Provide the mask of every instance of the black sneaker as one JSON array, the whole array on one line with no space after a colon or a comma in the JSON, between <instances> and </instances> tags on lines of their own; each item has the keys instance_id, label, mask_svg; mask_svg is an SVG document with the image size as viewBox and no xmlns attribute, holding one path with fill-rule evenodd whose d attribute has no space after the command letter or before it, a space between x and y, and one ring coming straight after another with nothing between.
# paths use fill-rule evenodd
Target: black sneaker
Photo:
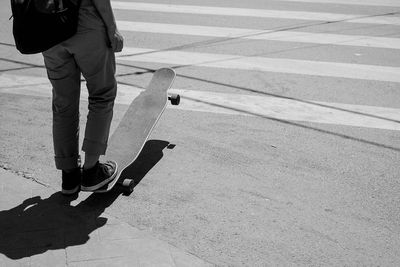
<instances>
[{"instance_id":1,"label":"black sneaker","mask_svg":"<svg viewBox=\"0 0 400 267\"><path fill-rule=\"evenodd\" d=\"M101 163L97 162L95 166L87 170L83 169L81 189L83 191L95 191L100 188L114 180L117 176L118 170L117 163L113 161L106 161L105 163Z\"/></svg>"},{"instance_id":2,"label":"black sneaker","mask_svg":"<svg viewBox=\"0 0 400 267\"><path fill-rule=\"evenodd\" d=\"M80 166L79 168L75 168L72 172L68 172L68 173L63 170L62 171L62 188L61 193L65 195L72 195L78 192L80 188L81 184L81 179L82 175Z\"/></svg>"}]
</instances>

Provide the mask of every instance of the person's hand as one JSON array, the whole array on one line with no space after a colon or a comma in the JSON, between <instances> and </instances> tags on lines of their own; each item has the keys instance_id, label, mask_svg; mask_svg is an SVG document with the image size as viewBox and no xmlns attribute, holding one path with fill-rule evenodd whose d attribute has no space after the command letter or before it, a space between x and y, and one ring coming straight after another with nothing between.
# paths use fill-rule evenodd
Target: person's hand
<instances>
[{"instance_id":1,"label":"person's hand","mask_svg":"<svg viewBox=\"0 0 400 267\"><path fill-rule=\"evenodd\" d=\"M114 52L121 52L123 48L123 44L124 40L123 37L117 29L113 29L113 30L108 31L108 35L110 43L110 45Z\"/></svg>"}]
</instances>

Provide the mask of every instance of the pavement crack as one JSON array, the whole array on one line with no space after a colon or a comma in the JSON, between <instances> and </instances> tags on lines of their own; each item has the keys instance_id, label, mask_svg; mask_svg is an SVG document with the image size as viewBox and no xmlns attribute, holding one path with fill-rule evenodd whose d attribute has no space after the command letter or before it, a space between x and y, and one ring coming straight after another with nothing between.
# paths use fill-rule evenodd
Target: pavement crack
<instances>
[{"instance_id":1,"label":"pavement crack","mask_svg":"<svg viewBox=\"0 0 400 267\"><path fill-rule=\"evenodd\" d=\"M33 176L31 173L23 171L19 171L12 168L12 167L5 163L0 162L0 168L8 172L12 173L16 175L32 181L47 188L50 188L50 185L46 183L41 181Z\"/></svg>"},{"instance_id":2,"label":"pavement crack","mask_svg":"<svg viewBox=\"0 0 400 267\"><path fill-rule=\"evenodd\" d=\"M87 259L79 260L70 261L70 263L77 263L92 262L108 260L118 259L126 257L123 255L121 255L119 256L103 257Z\"/></svg>"}]
</instances>

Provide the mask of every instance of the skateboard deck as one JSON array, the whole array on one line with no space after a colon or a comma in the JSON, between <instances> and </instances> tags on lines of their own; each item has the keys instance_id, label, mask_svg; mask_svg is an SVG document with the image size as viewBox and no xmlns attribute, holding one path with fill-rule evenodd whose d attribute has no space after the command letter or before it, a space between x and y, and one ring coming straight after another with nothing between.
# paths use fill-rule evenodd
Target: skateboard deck
<instances>
[{"instance_id":1,"label":"skateboard deck","mask_svg":"<svg viewBox=\"0 0 400 267\"><path fill-rule=\"evenodd\" d=\"M117 184L121 185L125 193L131 193L135 185L133 178L128 175L124 175L124 170L128 168L138 157L151 133L161 116L166 107L168 99L174 105L178 105L180 100L180 95L174 95L168 96L167 92L173 83L176 75L174 70L169 68L162 68L155 72L147 88L137 97L133 100L120 123L111 137L109 141L106 158L116 161L118 165L118 171L117 178L110 183L95 191L95 193L104 193L109 191Z\"/></svg>"}]
</instances>

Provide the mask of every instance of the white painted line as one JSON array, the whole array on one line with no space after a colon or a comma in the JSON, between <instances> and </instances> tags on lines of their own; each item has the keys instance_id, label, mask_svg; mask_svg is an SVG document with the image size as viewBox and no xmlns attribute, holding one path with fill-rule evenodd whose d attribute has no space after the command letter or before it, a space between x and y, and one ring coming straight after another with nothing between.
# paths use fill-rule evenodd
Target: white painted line
<instances>
[{"instance_id":1,"label":"white painted line","mask_svg":"<svg viewBox=\"0 0 400 267\"><path fill-rule=\"evenodd\" d=\"M112 1L112 9L142 11L189 14L204 15L214 15L231 16L252 17L267 18L290 19L318 21L344 21L354 23L382 24L395 25L400 25L400 18L395 16L371 16L359 14L342 14L332 13L310 12L279 10L254 9L206 6L184 5L157 4L153 3L134 2Z\"/></svg>"},{"instance_id":2,"label":"white painted line","mask_svg":"<svg viewBox=\"0 0 400 267\"><path fill-rule=\"evenodd\" d=\"M50 86L49 80L45 77L30 76L16 75L6 74L2 73L4 74L0 74L0 88L10 88L7 90L12 90L12 87L26 86L33 85L33 86L40 85L45 88L46 87Z\"/></svg>"},{"instance_id":3,"label":"white painted line","mask_svg":"<svg viewBox=\"0 0 400 267\"><path fill-rule=\"evenodd\" d=\"M48 79L44 77L25 76L21 75L0 74L0 93L4 93L24 95L44 97L52 97L52 87ZM141 89L135 87L118 84L118 95L116 101L117 104L129 105L134 98L140 94ZM81 91L81 100L88 100L88 93L85 89L86 87L85 82L82 82Z\"/></svg>"},{"instance_id":4,"label":"white painted line","mask_svg":"<svg viewBox=\"0 0 400 267\"><path fill-rule=\"evenodd\" d=\"M309 101L302 102L297 100L266 96L261 96L234 94L181 90L171 90L175 93L179 93L182 97L182 104L172 108L205 112L232 114L250 115L289 121L298 121L318 123L382 129L393 130L400 131L400 109L386 108L380 107L321 102Z\"/></svg>"},{"instance_id":5,"label":"white painted line","mask_svg":"<svg viewBox=\"0 0 400 267\"><path fill-rule=\"evenodd\" d=\"M182 90L172 89L171 92L178 93L182 96L181 104L177 106L168 105L169 108L212 113L236 115L257 116L282 120L295 121L340 125L391 130L400 131L400 109L370 106L297 100L269 96L219 93L206 91ZM51 97L51 87L49 82L44 83L42 78L23 76L18 76L2 74L0 77L0 93L5 93ZM134 98L141 92L141 89L129 86L119 85L118 94L116 101L117 104L129 105ZM82 94L81 99L87 100L87 95L86 90L82 90Z\"/></svg>"},{"instance_id":6,"label":"white painted line","mask_svg":"<svg viewBox=\"0 0 400 267\"><path fill-rule=\"evenodd\" d=\"M219 68L257 71L282 73L308 75L370 80L392 82L400 82L400 68L394 67L370 65L316 61L288 59L282 58L248 57L235 55L202 53L177 51L159 51L150 49L127 47L117 57L119 61L162 63L177 66L182 66L186 65L191 66Z\"/></svg>"},{"instance_id":7,"label":"white painted line","mask_svg":"<svg viewBox=\"0 0 400 267\"><path fill-rule=\"evenodd\" d=\"M322 33L315 33L292 31L274 31L251 29L238 28L220 27L214 27L190 25L169 24L123 21L117 21L119 30L126 31L139 32L169 34L189 35L226 38L238 38L258 40L266 40L292 42L323 44L370 47L396 49L400 49L400 38L391 38L354 35L346 35Z\"/></svg>"},{"instance_id":8,"label":"white painted line","mask_svg":"<svg viewBox=\"0 0 400 267\"><path fill-rule=\"evenodd\" d=\"M332 4L355 5L368 6L381 6L396 7L400 7L400 1L398 0L280 0L278 1L293 2L311 3Z\"/></svg>"}]
</instances>

